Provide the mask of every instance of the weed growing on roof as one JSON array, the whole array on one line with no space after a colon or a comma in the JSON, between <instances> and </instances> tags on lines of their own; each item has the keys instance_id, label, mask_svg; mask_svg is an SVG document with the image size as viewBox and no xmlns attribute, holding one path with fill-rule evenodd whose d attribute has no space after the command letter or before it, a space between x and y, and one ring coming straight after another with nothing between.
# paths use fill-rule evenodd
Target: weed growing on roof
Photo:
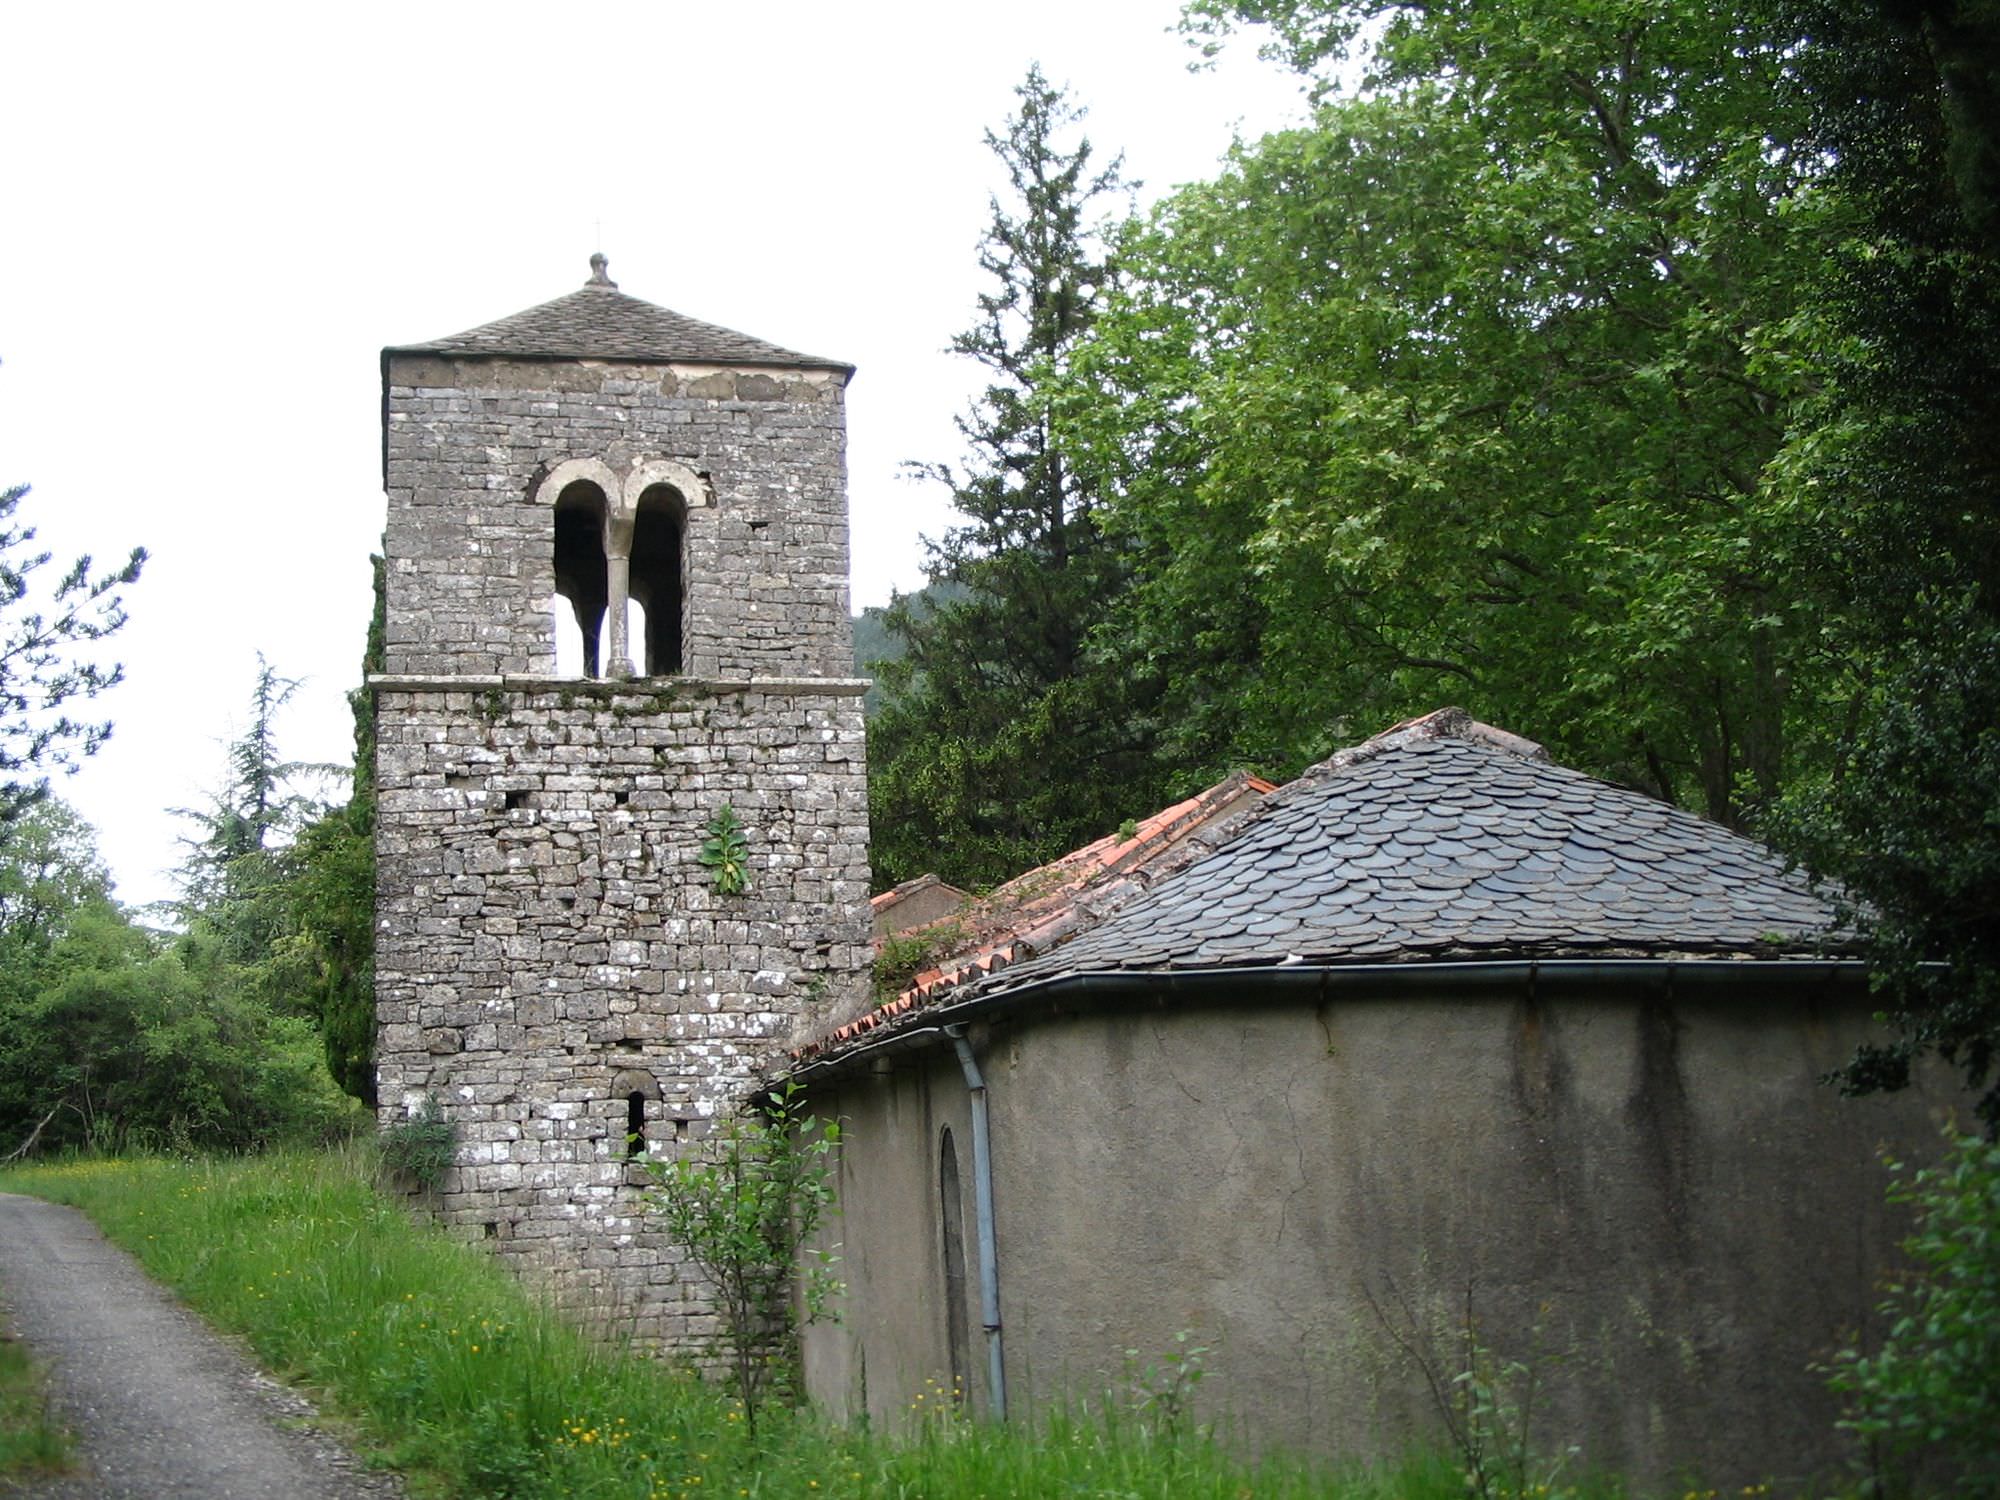
<instances>
[{"instance_id":1,"label":"weed growing on roof","mask_svg":"<svg viewBox=\"0 0 2000 1500\"><path fill-rule=\"evenodd\" d=\"M965 944L969 934L963 924L955 920L947 919L909 932L886 937L878 948L873 965L873 987L878 1004L893 999L914 985L918 976L936 965L937 960L956 951Z\"/></svg>"}]
</instances>

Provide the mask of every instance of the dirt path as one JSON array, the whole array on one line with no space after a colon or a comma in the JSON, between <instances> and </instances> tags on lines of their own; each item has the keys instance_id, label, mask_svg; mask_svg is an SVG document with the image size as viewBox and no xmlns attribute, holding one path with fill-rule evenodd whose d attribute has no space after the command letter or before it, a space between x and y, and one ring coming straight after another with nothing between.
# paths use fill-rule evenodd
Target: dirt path
<instances>
[{"instance_id":1,"label":"dirt path","mask_svg":"<svg viewBox=\"0 0 2000 1500\"><path fill-rule=\"evenodd\" d=\"M316 1424L311 1404L262 1373L240 1352L149 1279L129 1255L109 1244L82 1213L35 1199L0 1193L0 1315L46 1364L59 1412L80 1440L83 1467L74 1475L11 1487L0 1478L0 1495L38 1500L389 1500L404 1493L393 1476L369 1472Z\"/></svg>"}]
</instances>

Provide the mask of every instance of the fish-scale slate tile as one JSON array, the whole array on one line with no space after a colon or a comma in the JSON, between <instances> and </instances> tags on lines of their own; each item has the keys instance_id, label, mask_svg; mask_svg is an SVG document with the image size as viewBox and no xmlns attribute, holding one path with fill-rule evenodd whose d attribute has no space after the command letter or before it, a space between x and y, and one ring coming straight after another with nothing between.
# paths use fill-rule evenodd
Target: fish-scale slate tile
<instances>
[{"instance_id":1,"label":"fish-scale slate tile","mask_svg":"<svg viewBox=\"0 0 2000 1500\"><path fill-rule=\"evenodd\" d=\"M1066 973L1174 967L1357 961L1454 954L1548 956L1603 952L1774 956L1816 951L1834 911L1767 850L1707 820L1493 742L1465 717L1446 715L1334 758L1269 799L1242 834L1057 953L1011 970L1000 983L1009 988Z\"/></svg>"}]
</instances>

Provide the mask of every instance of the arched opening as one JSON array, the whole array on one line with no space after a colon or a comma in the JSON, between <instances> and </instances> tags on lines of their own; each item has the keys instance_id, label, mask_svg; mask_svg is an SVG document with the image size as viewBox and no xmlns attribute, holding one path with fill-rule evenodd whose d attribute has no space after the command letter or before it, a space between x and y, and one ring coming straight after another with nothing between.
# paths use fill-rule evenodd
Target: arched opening
<instances>
[{"instance_id":1,"label":"arched opening","mask_svg":"<svg viewBox=\"0 0 2000 1500\"><path fill-rule=\"evenodd\" d=\"M638 664L641 670L639 675L653 675L646 670L647 664L645 652L647 612L640 600L628 596L626 603L626 639L628 643L638 642Z\"/></svg>"},{"instance_id":2,"label":"arched opening","mask_svg":"<svg viewBox=\"0 0 2000 1500\"><path fill-rule=\"evenodd\" d=\"M687 507L683 495L669 484L657 483L645 488L636 503L630 561L630 597L643 613L643 645L639 654L643 676L656 676L683 672L684 556Z\"/></svg>"},{"instance_id":3,"label":"arched opening","mask_svg":"<svg viewBox=\"0 0 2000 1500\"><path fill-rule=\"evenodd\" d=\"M604 540L607 503L603 490L591 480L575 480L564 488L556 500L554 532L554 577L557 594L568 602L577 628L580 650L566 650L559 630L557 657L560 665L566 658L580 659L582 675L593 679L601 675L601 638L609 596L608 569Z\"/></svg>"},{"instance_id":4,"label":"arched opening","mask_svg":"<svg viewBox=\"0 0 2000 1500\"><path fill-rule=\"evenodd\" d=\"M962 1197L953 1133L948 1126L941 1133L939 1179L948 1352L955 1402L964 1403L970 1378L970 1358L967 1281L965 1264Z\"/></svg>"}]
</instances>

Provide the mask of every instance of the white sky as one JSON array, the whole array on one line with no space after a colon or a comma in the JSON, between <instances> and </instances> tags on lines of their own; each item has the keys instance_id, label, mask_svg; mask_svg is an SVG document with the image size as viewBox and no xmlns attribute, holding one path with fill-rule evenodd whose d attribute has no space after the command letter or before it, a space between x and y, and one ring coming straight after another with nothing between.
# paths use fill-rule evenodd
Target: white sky
<instances>
[{"instance_id":1,"label":"white sky","mask_svg":"<svg viewBox=\"0 0 2000 1500\"><path fill-rule=\"evenodd\" d=\"M381 537L378 352L498 318L575 289L601 246L623 291L775 342L859 365L849 404L854 606L922 584L919 536L948 524L944 497L902 479L901 461L957 457L952 421L975 386L972 366L941 351L974 314L976 246L1001 172L982 135L1003 121L1030 60L1090 108L1088 134L1104 156L1121 149L1146 198L1212 172L1236 128L1251 137L1301 115L1297 85L1241 41L1207 74L1172 30L1178 0L1016 0L1002 7L896 0L821 4L375 4L0 5L8 101L0 161L0 484L31 483L21 515L56 554L46 579L82 550L108 561L143 543L153 555L116 648L129 680L97 706L118 723L111 745L57 789L95 823L126 902L168 896L181 826L165 809L201 803L222 778L222 745L241 724L258 651L305 684L279 727L288 756L345 760L369 602L367 558Z\"/></svg>"}]
</instances>

